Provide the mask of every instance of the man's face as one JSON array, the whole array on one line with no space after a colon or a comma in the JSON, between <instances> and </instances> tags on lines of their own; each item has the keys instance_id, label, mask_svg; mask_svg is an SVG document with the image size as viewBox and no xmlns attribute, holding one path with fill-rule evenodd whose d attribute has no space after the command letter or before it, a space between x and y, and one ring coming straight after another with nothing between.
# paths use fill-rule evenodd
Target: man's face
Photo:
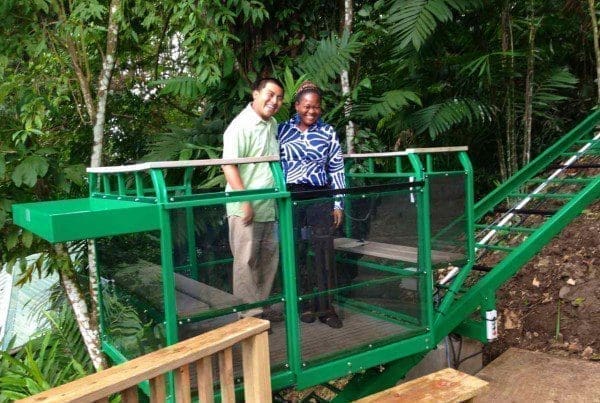
<instances>
[{"instance_id":1,"label":"man's face","mask_svg":"<svg viewBox=\"0 0 600 403\"><path fill-rule=\"evenodd\" d=\"M257 114L264 120L267 120L277 113L281 106L283 101L283 89L273 82L269 82L260 90L253 90L253 100L252 107Z\"/></svg>"}]
</instances>

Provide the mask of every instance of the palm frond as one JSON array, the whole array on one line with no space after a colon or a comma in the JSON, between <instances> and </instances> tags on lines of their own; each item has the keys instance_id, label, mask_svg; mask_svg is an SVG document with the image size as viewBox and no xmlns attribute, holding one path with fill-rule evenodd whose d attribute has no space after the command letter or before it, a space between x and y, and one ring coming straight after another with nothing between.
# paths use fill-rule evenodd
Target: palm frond
<instances>
[{"instance_id":1,"label":"palm frond","mask_svg":"<svg viewBox=\"0 0 600 403\"><path fill-rule=\"evenodd\" d=\"M0 350L0 402L27 397L78 378L93 371L91 361L87 355L83 341L72 312L69 308L65 308L58 312L48 313L48 318L52 324L52 330L44 332L24 345L22 349L14 356Z\"/></svg>"},{"instance_id":2,"label":"palm frond","mask_svg":"<svg viewBox=\"0 0 600 403\"><path fill-rule=\"evenodd\" d=\"M181 160L207 158L219 158L221 152L222 124L211 127L197 127L193 129L186 129L173 126L168 126L169 132L160 134L148 144L149 153L142 158L142 161L156 161Z\"/></svg>"},{"instance_id":3,"label":"palm frond","mask_svg":"<svg viewBox=\"0 0 600 403\"><path fill-rule=\"evenodd\" d=\"M453 17L453 9L458 12L464 12L471 8L481 6L481 0L396 0L391 2L387 19L389 29L392 34L398 35L399 39L399 48L404 48L411 43L417 51L433 33L437 27L439 23L451 21Z\"/></svg>"},{"instance_id":4,"label":"palm frond","mask_svg":"<svg viewBox=\"0 0 600 403\"><path fill-rule=\"evenodd\" d=\"M427 131L430 137L434 139L439 135L447 131L453 127L465 122L469 124L479 121L481 122L490 118L490 113L489 108L483 104L473 99L453 99L441 103L432 105L414 113L411 119L412 124L417 135Z\"/></svg>"},{"instance_id":5,"label":"palm frond","mask_svg":"<svg viewBox=\"0 0 600 403\"><path fill-rule=\"evenodd\" d=\"M415 92L408 90L394 90L385 92L381 95L383 96L370 98L369 102L361 105L356 104L355 112L357 116L369 119L376 118L383 118L398 111L412 103L421 106L421 101L419 97Z\"/></svg>"},{"instance_id":6,"label":"palm frond","mask_svg":"<svg viewBox=\"0 0 600 403\"><path fill-rule=\"evenodd\" d=\"M578 79L570 72L565 67L551 70L548 75L541 77L542 79L533 94L533 114L539 117L546 118L550 117L545 113L558 103L566 100L569 98L559 92L563 91L573 89L578 82Z\"/></svg>"},{"instance_id":7,"label":"palm frond","mask_svg":"<svg viewBox=\"0 0 600 403\"><path fill-rule=\"evenodd\" d=\"M343 70L348 70L350 61L353 60L353 56L359 52L363 45L360 41L360 35L344 32L341 38L334 33L329 37L321 40L318 45L314 53L302 61L297 70L300 75L305 75L314 80L315 84L321 87L325 87L330 80L337 78Z\"/></svg>"},{"instance_id":8,"label":"palm frond","mask_svg":"<svg viewBox=\"0 0 600 403\"><path fill-rule=\"evenodd\" d=\"M180 96L189 99L197 99L202 92L204 85L202 81L195 77L187 76L182 76L176 77L151 81L148 86L160 88L160 93L164 95Z\"/></svg>"}]
</instances>

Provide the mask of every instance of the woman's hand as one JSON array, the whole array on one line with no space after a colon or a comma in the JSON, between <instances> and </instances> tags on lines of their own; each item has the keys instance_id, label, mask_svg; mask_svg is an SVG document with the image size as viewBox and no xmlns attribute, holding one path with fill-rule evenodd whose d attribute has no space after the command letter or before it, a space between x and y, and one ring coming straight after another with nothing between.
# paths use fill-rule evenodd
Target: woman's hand
<instances>
[{"instance_id":1,"label":"woman's hand","mask_svg":"<svg viewBox=\"0 0 600 403\"><path fill-rule=\"evenodd\" d=\"M344 213L343 215L343 210L339 209L334 209L332 214L333 216L334 227L337 229L342 224Z\"/></svg>"}]
</instances>

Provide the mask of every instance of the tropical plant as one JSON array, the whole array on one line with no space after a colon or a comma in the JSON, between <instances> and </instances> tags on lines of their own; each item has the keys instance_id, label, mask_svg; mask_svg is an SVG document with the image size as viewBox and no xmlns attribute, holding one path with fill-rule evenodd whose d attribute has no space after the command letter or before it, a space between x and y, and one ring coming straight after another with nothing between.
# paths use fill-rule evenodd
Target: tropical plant
<instances>
[{"instance_id":1,"label":"tropical plant","mask_svg":"<svg viewBox=\"0 0 600 403\"><path fill-rule=\"evenodd\" d=\"M93 366L84 344L71 308L64 308L57 312L47 312L46 316L51 324L51 330L46 331L24 345L17 353L13 355L6 351L1 351L0 370L0 401L12 401L17 399L24 398L81 377L93 371Z\"/></svg>"}]
</instances>

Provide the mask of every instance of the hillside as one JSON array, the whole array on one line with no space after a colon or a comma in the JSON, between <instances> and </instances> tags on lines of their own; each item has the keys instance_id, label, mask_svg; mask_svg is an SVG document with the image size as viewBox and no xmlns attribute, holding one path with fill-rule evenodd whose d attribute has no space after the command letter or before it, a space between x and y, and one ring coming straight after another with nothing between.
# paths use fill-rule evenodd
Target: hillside
<instances>
[{"instance_id":1,"label":"hillside","mask_svg":"<svg viewBox=\"0 0 600 403\"><path fill-rule=\"evenodd\" d=\"M600 360L600 201L589 207L536 255L519 273L501 288L497 294L497 308L499 315L499 339L484 348L484 364L488 363L510 347L547 352L563 356L571 356L589 360Z\"/></svg>"}]
</instances>

